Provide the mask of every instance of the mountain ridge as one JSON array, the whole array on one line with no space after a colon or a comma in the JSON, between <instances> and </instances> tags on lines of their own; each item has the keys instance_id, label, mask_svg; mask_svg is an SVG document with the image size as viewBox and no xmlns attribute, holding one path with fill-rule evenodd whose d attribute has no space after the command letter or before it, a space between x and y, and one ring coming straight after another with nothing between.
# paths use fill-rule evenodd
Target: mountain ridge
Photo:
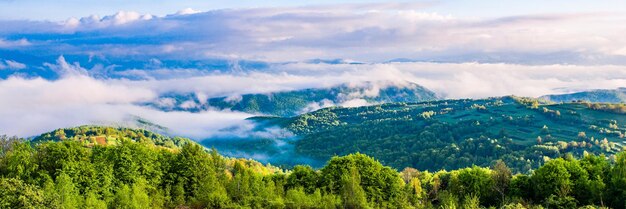
<instances>
[{"instance_id":1,"label":"mountain ridge","mask_svg":"<svg viewBox=\"0 0 626 209\"><path fill-rule=\"evenodd\" d=\"M564 102L581 101L585 101L599 103L626 103L626 87L621 87L616 89L597 89L577 92L564 94L558 94L546 95L539 97L539 98L554 102Z\"/></svg>"},{"instance_id":2,"label":"mountain ridge","mask_svg":"<svg viewBox=\"0 0 626 209\"><path fill-rule=\"evenodd\" d=\"M383 82L366 82L354 84L342 84L326 88L311 88L287 91L281 91L262 94L246 94L227 97L228 96L203 99L195 94L189 94L185 95L175 94L165 95L160 98L160 102L148 104L147 105L166 111L186 111L195 112L212 109L236 111L263 115L286 116L293 116L329 106L345 106L386 103L389 102L415 102L435 100L440 98L433 92L420 85L410 82L403 83Z\"/></svg>"}]
</instances>

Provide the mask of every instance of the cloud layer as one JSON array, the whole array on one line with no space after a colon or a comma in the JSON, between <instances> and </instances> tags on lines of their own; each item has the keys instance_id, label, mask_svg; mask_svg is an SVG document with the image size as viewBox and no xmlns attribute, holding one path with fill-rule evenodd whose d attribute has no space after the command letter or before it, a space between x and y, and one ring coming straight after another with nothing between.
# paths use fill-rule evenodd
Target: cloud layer
<instances>
[{"instance_id":1,"label":"cloud layer","mask_svg":"<svg viewBox=\"0 0 626 209\"><path fill-rule=\"evenodd\" d=\"M30 136L61 127L89 124L126 124L133 117L140 117L170 128L171 133L197 139L227 134L228 130L251 131L251 125L245 119L249 114L211 110L198 113L157 111L140 104L157 101L162 94L193 94L206 98L223 96L234 99L245 93L264 93L369 81L416 82L448 98L477 98L508 95L535 96L589 89L625 87L626 83L626 42L624 38L626 14L618 13L564 13L478 18L422 11L426 4L381 3L377 4L351 4L313 7L230 9L201 12L187 8L171 15L161 16L124 11L112 15L71 18L61 22L39 21L0 21L0 133L23 136ZM309 107L313 109L332 105L321 101ZM342 104L347 106L364 105L359 99ZM168 101L158 101L167 106Z\"/></svg>"},{"instance_id":2,"label":"cloud layer","mask_svg":"<svg viewBox=\"0 0 626 209\"><path fill-rule=\"evenodd\" d=\"M134 67L114 60L135 60L147 63L151 60L198 60L215 59L238 60L256 60L270 62L286 62L338 58L373 63L401 58L422 61L511 63L526 64L625 64L626 40L622 38L626 27L623 23L626 15L618 13L566 13L478 18L426 12L419 9L427 5L409 5L394 3L375 4L367 4L282 8L233 9L202 12L186 9L174 14L159 17L148 14L121 11L113 15L101 17L95 16L69 19L63 22L27 21L0 21L0 50L19 52L11 58L23 58L19 54L37 55L43 58L55 57L61 54L66 56L89 57L89 61L113 62L125 70Z\"/></svg>"},{"instance_id":3,"label":"cloud layer","mask_svg":"<svg viewBox=\"0 0 626 209\"><path fill-rule=\"evenodd\" d=\"M52 80L14 76L0 81L0 133L12 135L30 136L57 128L91 124L133 125L129 118L140 117L169 128L172 134L201 139L218 135L231 134L228 130L253 130L250 122L243 120L251 115L242 113L212 110L198 113L182 112L164 112L141 105L146 103L158 101L160 95L193 93L205 98L226 96L232 98L249 93L263 93L308 88L328 87L345 83L358 83L373 81L381 84L390 83L414 82L424 86L447 98L477 98L508 95L533 96L570 92L576 90L623 87L626 83L626 69L622 66L528 65L464 63L459 64L418 62L414 63L347 64L293 63L270 65L268 70L236 73L212 72L182 76L166 76L170 74L179 74L177 69L167 69L163 79L96 78L77 63L71 64L60 56L55 63L48 63L44 67L59 74L58 79ZM367 104L357 99L341 105L354 106ZM326 106L322 101L314 109Z\"/></svg>"}]
</instances>

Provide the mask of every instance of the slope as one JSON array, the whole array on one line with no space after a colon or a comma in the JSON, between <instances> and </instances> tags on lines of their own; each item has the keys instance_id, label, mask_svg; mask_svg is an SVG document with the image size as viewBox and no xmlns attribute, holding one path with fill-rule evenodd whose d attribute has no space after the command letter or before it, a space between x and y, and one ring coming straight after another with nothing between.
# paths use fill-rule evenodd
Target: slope
<instances>
[{"instance_id":1,"label":"slope","mask_svg":"<svg viewBox=\"0 0 626 209\"><path fill-rule=\"evenodd\" d=\"M385 163L399 169L406 167L413 167L425 170L453 169L475 165L488 166L498 159L504 159L515 171L528 172L542 164L547 160L571 153L579 157L587 152L611 156L623 149L626 130L626 114L594 109L587 103L542 104L532 99L513 97L503 97L478 100L447 100L417 103L395 103L353 108L328 108L290 118L258 118L253 119L270 125L282 127L296 134L299 139L294 142L297 153L319 159L324 160L336 155L359 152L373 156Z\"/></svg>"},{"instance_id":2,"label":"slope","mask_svg":"<svg viewBox=\"0 0 626 209\"><path fill-rule=\"evenodd\" d=\"M578 92L569 94L549 95L542 96L541 99L543 99L555 102L561 102L584 101L594 102L609 103L626 103L626 88L619 88L617 89L603 89L587 91Z\"/></svg>"}]
</instances>

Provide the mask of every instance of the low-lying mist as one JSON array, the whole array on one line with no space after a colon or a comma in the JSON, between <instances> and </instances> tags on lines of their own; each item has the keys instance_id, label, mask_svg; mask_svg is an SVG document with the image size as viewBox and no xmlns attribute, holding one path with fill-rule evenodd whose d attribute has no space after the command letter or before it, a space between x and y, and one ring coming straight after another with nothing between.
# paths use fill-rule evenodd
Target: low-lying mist
<instances>
[{"instance_id":1,"label":"low-lying mist","mask_svg":"<svg viewBox=\"0 0 626 209\"><path fill-rule=\"evenodd\" d=\"M505 64L456 63L402 63L346 64L302 63L274 64L263 70L251 70L240 72L207 72L185 76L177 74L182 69L163 69L159 71L160 79L147 76L143 79L103 78L91 74L91 69L82 68L78 63L69 63L61 56L56 63L41 66L58 74L60 78L51 80L38 77L25 77L18 74L0 81L0 134L15 135L22 137L29 137L59 128L83 125L105 125L139 127L131 118L138 117L167 128L167 134L192 138L209 147L214 146L229 155L254 158L261 161L277 164L287 164L307 162L315 164L314 160L298 155L293 148L293 141L298 138L274 127L259 129L255 123L245 119L256 115L234 111L209 109L197 112L175 111L164 111L143 105L157 100L162 94L195 94L205 98L222 97L235 98L239 95L250 93L264 93L302 89L328 87L348 83L372 82L378 84L413 82L423 86L446 98L479 98L495 96L512 95L537 97L542 95L564 93L576 90L607 88L611 89L626 86L626 69L620 66L594 66L552 65L536 66ZM304 112L335 105L322 101L310 105ZM349 106L368 105L357 101L352 104L338 104ZM204 71L201 69L184 69L184 71ZM143 71L148 75L155 71Z\"/></svg>"}]
</instances>

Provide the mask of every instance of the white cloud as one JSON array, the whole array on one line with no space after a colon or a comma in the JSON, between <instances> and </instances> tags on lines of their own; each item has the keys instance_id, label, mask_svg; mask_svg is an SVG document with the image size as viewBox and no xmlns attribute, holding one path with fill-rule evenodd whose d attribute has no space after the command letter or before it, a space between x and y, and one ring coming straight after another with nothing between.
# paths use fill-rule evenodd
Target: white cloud
<instances>
[{"instance_id":1,"label":"white cloud","mask_svg":"<svg viewBox=\"0 0 626 209\"><path fill-rule=\"evenodd\" d=\"M136 12L133 12L121 11L112 16L108 16L104 17L101 21L104 22L109 21L113 23L111 24L118 25L125 24L131 22L139 20L149 20L153 18L153 16L149 14L143 14L143 15Z\"/></svg>"},{"instance_id":2,"label":"white cloud","mask_svg":"<svg viewBox=\"0 0 626 209\"><path fill-rule=\"evenodd\" d=\"M31 42L24 38L16 40L8 40L0 38L0 48L11 48L27 46L31 45Z\"/></svg>"},{"instance_id":3,"label":"white cloud","mask_svg":"<svg viewBox=\"0 0 626 209\"><path fill-rule=\"evenodd\" d=\"M52 69L65 72L64 76L57 80L52 81L39 78L30 79L19 77L12 77L0 81L0 121L0 133L25 137L35 135L58 128L90 124L135 126L136 124L128 120L129 116L137 116L167 127L171 130L171 134L191 137L198 139L220 133L222 129L247 123L244 119L251 115L243 113L208 111L198 113L180 112L165 112L138 105L157 99L157 93L152 89L130 85L127 80L99 80L78 72L86 71L77 64L67 64L61 56L56 64L47 64ZM165 105L173 102L161 101Z\"/></svg>"},{"instance_id":4,"label":"white cloud","mask_svg":"<svg viewBox=\"0 0 626 209\"><path fill-rule=\"evenodd\" d=\"M7 69L18 70L25 69L27 66L24 64L16 61L10 60L6 60L3 62L7 63L4 65L0 64L0 69Z\"/></svg>"},{"instance_id":5,"label":"white cloud","mask_svg":"<svg viewBox=\"0 0 626 209\"><path fill-rule=\"evenodd\" d=\"M350 100L342 103L338 106L347 107L353 107L366 106L371 104L366 101L367 100L361 99L352 99L354 100Z\"/></svg>"},{"instance_id":6,"label":"white cloud","mask_svg":"<svg viewBox=\"0 0 626 209\"><path fill-rule=\"evenodd\" d=\"M92 16L79 19L73 18L61 24L45 22L0 22L0 36L19 34L27 40L32 37L44 40L40 43L21 50L65 54L86 54L96 52L106 57L159 58L165 57L186 60L213 58L264 60L280 62L309 60L319 58L330 59L339 58L359 60L367 62L378 62L399 58L462 62L507 62L527 64L558 64L569 63L592 64L625 64L623 49L626 43L622 36L625 26L626 15L613 13L529 15L487 18L476 18L422 11L420 6L413 5L402 8L401 4L387 4L383 3L322 7L272 8L241 9L200 12L190 9L181 10L178 14L160 17L134 12L121 12L105 17ZM7 45L6 41L0 41L0 46Z\"/></svg>"},{"instance_id":7,"label":"white cloud","mask_svg":"<svg viewBox=\"0 0 626 209\"><path fill-rule=\"evenodd\" d=\"M453 64L431 63L406 63L395 65L401 71L406 71L414 76L409 80L420 84L449 98L481 98L495 96L515 95L536 97L547 94L565 93L572 89L611 89L626 86L626 66L586 66L564 65L547 65L537 66L506 64L490 64L468 63Z\"/></svg>"},{"instance_id":8,"label":"white cloud","mask_svg":"<svg viewBox=\"0 0 626 209\"><path fill-rule=\"evenodd\" d=\"M69 64L60 57L56 64L47 64L49 68L66 73L58 80L47 80L40 78L29 79L20 77L12 77L0 81L0 133L12 135L30 136L57 128L91 124L120 124L132 125L128 120L129 115L141 117L169 128L173 134L201 139L211 136L229 134L231 130L237 130L250 125L250 121L242 120L252 115L242 113L212 110L198 113L182 112L164 112L140 105L153 101L164 106L173 106L175 101L159 99L158 96L164 93L198 93L201 100L224 95L233 100L246 93L260 93L317 87L328 87L343 83L350 83L354 85L367 81L372 81L370 91L374 91L392 83L404 83L408 81L420 84L450 98L477 98L508 95L533 96L567 92L573 89L617 88L626 86L626 68L622 66L593 66L553 65L533 66L527 65L464 63L457 64L439 63L398 63L353 65L349 64L339 64L335 65L296 63L275 65L265 72L254 72L235 74L222 73L157 80L97 79L82 73L71 73L87 71L77 63ZM350 107L369 104L358 96L346 97L346 101L338 105ZM309 106L310 110L336 105L327 100ZM362 96L370 93L364 91ZM237 129L231 127L242 127Z\"/></svg>"},{"instance_id":9,"label":"white cloud","mask_svg":"<svg viewBox=\"0 0 626 209\"><path fill-rule=\"evenodd\" d=\"M322 87L328 87L351 82L352 86L361 85L364 91L355 93L351 95L343 95L345 101L376 95L380 89L392 84L401 85L412 82L422 85L439 93L449 98L478 98L509 95L513 94L523 96L540 96L546 94L562 93L569 89L583 89L614 88L626 86L626 67L610 65L594 66L559 65L527 65L505 64L457 63L437 63L419 62L411 63L364 64L357 65L345 64L316 64L298 63L273 65L266 72L251 72L238 74L218 73L199 76L185 77L161 80L144 80L134 81L114 80L110 82L132 86L136 88L144 88L151 89L160 94L169 92L192 93L201 93L203 99L208 98L225 96L232 100L240 99L239 95L250 93L265 93L298 89ZM373 81L368 85L362 86L363 82Z\"/></svg>"},{"instance_id":10,"label":"white cloud","mask_svg":"<svg viewBox=\"0 0 626 209\"><path fill-rule=\"evenodd\" d=\"M184 9L177 12L176 11L176 15L187 15L201 13L201 11L195 10L191 8L186 8Z\"/></svg>"},{"instance_id":11,"label":"white cloud","mask_svg":"<svg viewBox=\"0 0 626 209\"><path fill-rule=\"evenodd\" d=\"M176 100L172 98L160 98L154 103L159 107L169 109L174 108L176 103Z\"/></svg>"},{"instance_id":12,"label":"white cloud","mask_svg":"<svg viewBox=\"0 0 626 209\"><path fill-rule=\"evenodd\" d=\"M69 29L74 29L79 30L104 28L114 26L118 26L139 21L145 21L150 20L154 18L154 16L149 14L141 14L137 12L131 11L120 11L112 15L101 17L94 15L88 17L84 17L79 19L74 17L70 18L61 24L64 28Z\"/></svg>"},{"instance_id":13,"label":"white cloud","mask_svg":"<svg viewBox=\"0 0 626 209\"><path fill-rule=\"evenodd\" d=\"M195 101L191 100L187 100L189 101L185 101L179 105L179 107L185 109L189 109L198 107L198 105Z\"/></svg>"},{"instance_id":14,"label":"white cloud","mask_svg":"<svg viewBox=\"0 0 626 209\"><path fill-rule=\"evenodd\" d=\"M81 67L79 63L75 63L71 64L66 61L64 57L65 56L59 56L57 59L55 64L48 63L44 63L44 67L45 66L56 72L59 76L63 76L67 77L72 76L85 76L88 74L87 70Z\"/></svg>"},{"instance_id":15,"label":"white cloud","mask_svg":"<svg viewBox=\"0 0 626 209\"><path fill-rule=\"evenodd\" d=\"M305 113L314 111L320 109L334 106L338 106L332 101L327 99L324 99L318 102L314 102L307 104L308 105L299 112L301 113Z\"/></svg>"}]
</instances>

